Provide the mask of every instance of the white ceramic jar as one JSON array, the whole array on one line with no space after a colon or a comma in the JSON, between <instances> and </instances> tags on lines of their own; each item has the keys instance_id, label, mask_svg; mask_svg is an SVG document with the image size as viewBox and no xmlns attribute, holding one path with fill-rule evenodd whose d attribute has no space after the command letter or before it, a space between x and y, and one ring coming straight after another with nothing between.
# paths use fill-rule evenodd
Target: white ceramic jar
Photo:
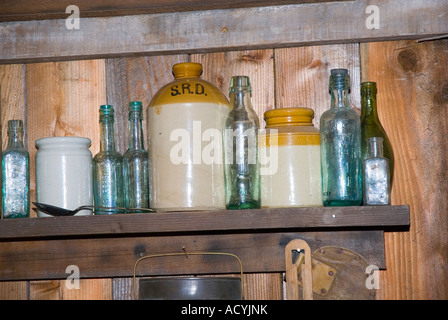
<instances>
[{"instance_id":1,"label":"white ceramic jar","mask_svg":"<svg viewBox=\"0 0 448 320\"><path fill-rule=\"evenodd\" d=\"M58 206L68 209L74 209L82 205L92 205L93 201L92 172L92 155L89 149L91 143L90 139L82 137L50 137L40 139L36 141L36 147L38 150L36 156L36 198L37 202ZM92 211L88 210L82 210L75 215L92 215ZM49 217L51 216L39 211L38 212L38 217Z\"/></svg>"}]
</instances>

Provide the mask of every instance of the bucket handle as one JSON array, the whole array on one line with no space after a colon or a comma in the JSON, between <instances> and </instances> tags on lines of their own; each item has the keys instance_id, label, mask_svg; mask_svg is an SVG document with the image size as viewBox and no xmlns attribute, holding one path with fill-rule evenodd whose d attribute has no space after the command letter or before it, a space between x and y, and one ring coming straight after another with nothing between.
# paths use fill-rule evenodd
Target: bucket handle
<instances>
[{"instance_id":1,"label":"bucket handle","mask_svg":"<svg viewBox=\"0 0 448 320\"><path fill-rule=\"evenodd\" d=\"M241 296L244 300L243 293L243 285L244 281L243 276L243 268L242 263L239 257L234 254L230 253L222 252L200 252L202 251L194 252L186 252L186 251L182 253L179 252L169 253L153 254L144 256L140 258L135 262L133 272L133 287L134 299L138 298L137 297L136 292L136 269L139 262L145 259L158 257L177 256L182 256L186 255L188 258L188 255L215 255L230 256L235 258L238 262L240 266L241 289Z\"/></svg>"}]
</instances>

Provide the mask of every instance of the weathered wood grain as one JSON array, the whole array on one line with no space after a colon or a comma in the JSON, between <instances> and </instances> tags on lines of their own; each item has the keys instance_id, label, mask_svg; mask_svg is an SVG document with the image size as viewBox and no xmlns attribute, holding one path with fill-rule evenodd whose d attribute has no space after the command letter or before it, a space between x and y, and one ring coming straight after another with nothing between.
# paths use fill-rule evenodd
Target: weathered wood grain
<instances>
[{"instance_id":1,"label":"weathered wood grain","mask_svg":"<svg viewBox=\"0 0 448 320\"><path fill-rule=\"evenodd\" d=\"M77 287L74 287L75 283L70 279L63 280L46 280L30 281L30 286L29 288L30 296L29 300L108 300L112 299L112 291L111 289L112 283L110 279L78 279ZM71 273L67 273L66 278L73 275Z\"/></svg>"},{"instance_id":2,"label":"weathered wood grain","mask_svg":"<svg viewBox=\"0 0 448 320\"><path fill-rule=\"evenodd\" d=\"M299 232L284 232L223 234L172 236L143 236L116 238L52 239L54 240L0 242L0 280L47 279L65 279L72 273L67 273L66 268L71 265L76 265L79 269L81 278L99 278L132 277L135 262L142 256L154 254L176 252L227 252L235 254L242 260L244 273L256 273L285 272L284 253L285 246L290 240L299 238L308 242L313 251L323 246L336 246L348 248L364 256L369 262L381 268L385 267L383 240L383 231L365 231ZM235 260L219 256L188 256L188 261L183 261L184 257L163 257L142 260L137 266L136 276L215 274L239 273L239 266Z\"/></svg>"},{"instance_id":3,"label":"weathered wood grain","mask_svg":"<svg viewBox=\"0 0 448 320\"><path fill-rule=\"evenodd\" d=\"M359 44L341 44L337 45L312 46L293 48L275 49L276 87L276 106L280 108L295 107L304 107L313 109L315 113L313 122L315 127L319 129L319 122L321 114L330 108L330 95L328 90L330 71L331 69L340 68L348 69L351 80L351 106L360 113L360 65Z\"/></svg>"},{"instance_id":4,"label":"weathered wood grain","mask_svg":"<svg viewBox=\"0 0 448 320\"><path fill-rule=\"evenodd\" d=\"M0 21L20 21L46 19L64 19L71 15L71 13L66 13L66 8L70 5L75 5L79 7L81 17L92 17L115 16L143 14L150 14L166 12L170 12L225 9L232 8L280 5L296 3L311 3L335 1L348 1L346 0L249 0L244 1L234 0L154 0L150 1L144 0L61 0L57 1L47 0L43 0L32 2L27 2L25 7L23 2L11 0L3 0L0 9Z\"/></svg>"},{"instance_id":5,"label":"weathered wood grain","mask_svg":"<svg viewBox=\"0 0 448 320\"><path fill-rule=\"evenodd\" d=\"M408 203L410 207L410 232L393 232L385 234L387 270L381 272L380 299L448 299L448 196L448 143L446 138L448 127L448 83L447 79L448 65L448 40L439 40L419 44L409 41L385 42L362 44L362 81L376 81L378 88L378 111L380 119L391 141L396 159L396 178L392 192L392 204Z\"/></svg>"},{"instance_id":6,"label":"weathered wood grain","mask_svg":"<svg viewBox=\"0 0 448 320\"><path fill-rule=\"evenodd\" d=\"M380 20L378 29L371 29L367 21L372 13L365 10L372 3L368 0L350 1L276 6L154 14L98 18L81 18L79 30L66 28L66 19L50 20L36 20L25 22L0 22L0 63L48 61L114 57L138 55L154 55L272 48L334 43L346 43L398 39L415 39L448 33L447 4L445 0L424 1L420 0L383 0L376 3Z\"/></svg>"},{"instance_id":7,"label":"weathered wood grain","mask_svg":"<svg viewBox=\"0 0 448 320\"><path fill-rule=\"evenodd\" d=\"M146 150L148 150L147 131L146 116L147 118L147 107L153 97L162 86L174 80L171 70L173 64L188 61L188 55L171 55L169 56L157 56L133 58L126 58L106 59L106 66L107 100L109 104L114 105L117 110L115 117L115 124L117 148L122 154L128 149L128 105L130 101L141 101L143 105L143 130Z\"/></svg>"}]
</instances>

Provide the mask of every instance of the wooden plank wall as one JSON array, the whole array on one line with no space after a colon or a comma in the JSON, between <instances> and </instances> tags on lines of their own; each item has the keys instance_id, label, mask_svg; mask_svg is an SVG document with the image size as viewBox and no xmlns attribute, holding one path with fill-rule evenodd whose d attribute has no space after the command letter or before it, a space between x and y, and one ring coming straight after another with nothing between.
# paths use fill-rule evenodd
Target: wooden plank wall
<instances>
[{"instance_id":1,"label":"wooden plank wall","mask_svg":"<svg viewBox=\"0 0 448 320\"><path fill-rule=\"evenodd\" d=\"M410 204L411 228L406 232L386 232L386 270L381 271L379 299L448 299L448 293L448 177L448 143L445 136L448 132L448 62L448 41L440 40L418 44L414 41L398 41L357 44L311 46L292 48L224 52L188 55L176 55L15 65L0 65L2 142L6 147L6 124L8 119L17 118L26 120L28 149L31 155L33 201L35 199L34 166L36 139L46 136L77 135L89 137L92 141L91 151L94 155L99 150L98 111L99 105L108 102L116 107L116 131L118 149L123 153L127 146L127 103L132 100L141 100L146 106L159 87L172 80L171 67L175 62L192 61L202 62L204 69L203 78L212 82L228 95L229 76L240 74L250 75L253 86L253 103L262 123L264 111L272 108L304 106L315 109L314 123L318 127L320 115L329 108L328 77L331 68L348 68L352 79L352 105L359 109L359 89L361 80L378 81L379 115L391 139L397 160L396 176L392 197L393 204ZM64 280L8 282L0 282L0 299L129 299L131 292L131 278L110 279L82 279L79 290L67 289ZM281 274L246 274L246 297L250 299L283 299L283 278Z\"/></svg>"}]
</instances>

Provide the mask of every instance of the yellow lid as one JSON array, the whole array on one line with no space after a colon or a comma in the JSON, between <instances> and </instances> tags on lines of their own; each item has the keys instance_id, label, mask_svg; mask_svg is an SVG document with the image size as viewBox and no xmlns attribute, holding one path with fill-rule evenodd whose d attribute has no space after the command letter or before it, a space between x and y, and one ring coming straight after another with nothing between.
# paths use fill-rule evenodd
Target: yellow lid
<instances>
[{"instance_id":1,"label":"yellow lid","mask_svg":"<svg viewBox=\"0 0 448 320\"><path fill-rule=\"evenodd\" d=\"M177 79L195 77L200 77L202 73L203 69L202 65L199 63L193 63L189 62L191 63L178 63L173 65L172 70L173 74L176 80Z\"/></svg>"},{"instance_id":2,"label":"yellow lid","mask_svg":"<svg viewBox=\"0 0 448 320\"><path fill-rule=\"evenodd\" d=\"M266 122L266 136L262 136L260 140L260 146L267 147L274 145L282 146L301 145L320 145L320 136L319 131L313 125L312 120L314 116L314 110L307 108L295 107L297 108L282 108L269 110L264 113L264 117ZM274 134L270 130L276 130Z\"/></svg>"},{"instance_id":3,"label":"yellow lid","mask_svg":"<svg viewBox=\"0 0 448 320\"><path fill-rule=\"evenodd\" d=\"M203 69L201 63L179 63L173 65L172 72L175 78L174 81L164 86L155 94L150 103L149 107L159 106L168 104L187 103L212 103L229 106L230 107L229 103L225 95L215 86L209 82L200 78Z\"/></svg>"},{"instance_id":4,"label":"yellow lid","mask_svg":"<svg viewBox=\"0 0 448 320\"><path fill-rule=\"evenodd\" d=\"M314 116L314 110L307 108L295 107L297 108L282 108L269 110L264 113L264 118L266 122L266 128L274 127L289 126L312 126L312 120Z\"/></svg>"}]
</instances>

